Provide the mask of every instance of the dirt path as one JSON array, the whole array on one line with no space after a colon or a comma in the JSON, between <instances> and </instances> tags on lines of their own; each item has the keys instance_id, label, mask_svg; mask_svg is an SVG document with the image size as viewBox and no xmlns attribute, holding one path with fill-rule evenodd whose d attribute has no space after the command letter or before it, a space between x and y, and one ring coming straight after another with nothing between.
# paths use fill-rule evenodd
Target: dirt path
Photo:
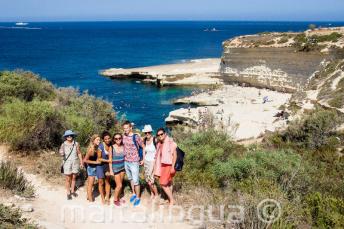
<instances>
[{"instance_id":1,"label":"dirt path","mask_svg":"<svg viewBox=\"0 0 344 229\"><path fill-rule=\"evenodd\" d=\"M194 228L183 222L178 221L181 219L174 214L170 222L169 212L166 206L159 209L160 205L151 205L147 198L143 198L141 206L135 207L128 204L120 208L113 206L102 206L98 197L95 203L88 203L85 199L86 194L83 188L78 191L79 197L75 198L71 201L66 200L66 194L64 188L60 186L52 186L36 175L25 173L28 180L33 184L36 190L36 197L32 200L20 200L17 198L6 199L2 198L1 201L11 202L19 207L25 204L31 204L34 210L33 212L23 214L34 220L40 225L45 228L52 229L69 228L78 229L76 228L88 229L86 228L98 229L114 227L119 228L165 228ZM0 144L0 160L6 160L8 148ZM127 199L125 200L129 203Z\"/></svg>"}]
</instances>

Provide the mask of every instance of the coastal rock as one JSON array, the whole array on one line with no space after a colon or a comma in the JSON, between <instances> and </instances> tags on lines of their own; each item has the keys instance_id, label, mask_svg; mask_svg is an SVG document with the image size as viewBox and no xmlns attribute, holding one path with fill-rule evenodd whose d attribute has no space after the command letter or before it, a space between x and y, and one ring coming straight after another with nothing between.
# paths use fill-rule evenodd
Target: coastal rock
<instances>
[{"instance_id":1,"label":"coastal rock","mask_svg":"<svg viewBox=\"0 0 344 229\"><path fill-rule=\"evenodd\" d=\"M284 92L294 92L303 88L312 74L321 68L321 62L325 59L330 59L337 55L338 49L344 48L344 27L338 27L334 28L326 28L311 30L301 33L264 33L256 35L240 36L223 42L223 52L220 71L225 82L235 82L261 88L267 88Z\"/></svg>"},{"instance_id":2,"label":"coastal rock","mask_svg":"<svg viewBox=\"0 0 344 229\"><path fill-rule=\"evenodd\" d=\"M126 69L118 68L114 68L105 70L100 72L101 75L114 79L139 79L146 83L154 84L160 87L167 86L190 86L194 85L201 86L218 85L222 85L223 81L219 79L220 59L199 59L184 63L153 66L147 67Z\"/></svg>"}]
</instances>

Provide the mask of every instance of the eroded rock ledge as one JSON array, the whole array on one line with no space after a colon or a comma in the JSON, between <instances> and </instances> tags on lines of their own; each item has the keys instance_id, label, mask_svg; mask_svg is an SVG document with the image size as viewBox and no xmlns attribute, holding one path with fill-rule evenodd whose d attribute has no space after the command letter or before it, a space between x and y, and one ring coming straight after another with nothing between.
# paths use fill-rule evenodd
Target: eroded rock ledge
<instances>
[{"instance_id":1,"label":"eroded rock ledge","mask_svg":"<svg viewBox=\"0 0 344 229\"><path fill-rule=\"evenodd\" d=\"M126 79L130 78L135 79L139 79L146 83L155 84L160 87L167 86L183 86L196 85L200 86L205 85L222 85L223 81L219 77L220 59L199 59L184 63L176 64L161 65L148 67L126 69L116 68L105 70L100 73L101 75L106 76L113 79Z\"/></svg>"}]
</instances>

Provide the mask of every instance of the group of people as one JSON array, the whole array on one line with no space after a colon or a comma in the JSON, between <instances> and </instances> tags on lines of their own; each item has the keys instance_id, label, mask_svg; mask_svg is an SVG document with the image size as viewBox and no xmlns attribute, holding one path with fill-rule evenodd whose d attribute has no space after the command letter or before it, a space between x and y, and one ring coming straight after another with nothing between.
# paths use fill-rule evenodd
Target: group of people
<instances>
[{"instance_id":1,"label":"group of people","mask_svg":"<svg viewBox=\"0 0 344 229\"><path fill-rule=\"evenodd\" d=\"M86 167L88 177L87 180L87 201L94 202L93 189L96 178L98 181L98 187L101 198L102 204L110 204L111 179L115 179L115 188L113 194L115 206L121 206L125 201L121 198L123 189L123 181L126 174L131 186L132 194L129 201L135 206L139 205L141 200L140 179L140 166L144 166L144 177L148 185L152 199L157 199L159 195L156 183L158 180L167 197L169 204L173 206L174 202L172 191L172 181L175 174L175 166L177 158L177 146L173 139L168 136L164 128L159 128L154 137L151 125L146 125L142 131L145 135L143 140L139 134L134 133L132 124L127 120L123 125L123 133L116 133L112 136L108 131L103 132L101 136L96 134L92 136L86 153L83 158L79 143L75 139L76 135L72 130L67 130L63 136L65 140L60 147L60 154L64 157L63 161L62 170L66 178L67 199L70 200L74 197L78 196L75 189L76 178L81 168Z\"/></svg>"}]
</instances>

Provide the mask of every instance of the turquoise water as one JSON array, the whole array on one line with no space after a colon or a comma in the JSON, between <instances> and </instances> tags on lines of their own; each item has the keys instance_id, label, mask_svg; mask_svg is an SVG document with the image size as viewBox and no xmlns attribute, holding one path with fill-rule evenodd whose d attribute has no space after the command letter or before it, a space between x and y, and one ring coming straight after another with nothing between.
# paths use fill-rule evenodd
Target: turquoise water
<instances>
[{"instance_id":1,"label":"turquoise water","mask_svg":"<svg viewBox=\"0 0 344 229\"><path fill-rule=\"evenodd\" d=\"M75 22L53 23L30 23L24 28L15 28L15 23L0 23L0 70L11 70L19 68L32 71L39 74L52 82L57 86L73 86L107 100L113 104L116 111L124 114L139 127L149 123L157 128L164 125L164 119L170 111L179 107L170 103L173 98L189 95L192 90L185 88L167 88L159 89L153 86L127 81L111 80L98 75L99 70L113 67L120 68L136 67L179 62L192 59L214 57L220 57L222 51L221 42L237 35L250 34L267 31L301 31L307 28L311 22L210 22L202 21L200 22ZM344 23L315 22L316 25L329 26L344 25ZM217 32L203 31L211 28L217 28Z\"/></svg>"}]
</instances>

